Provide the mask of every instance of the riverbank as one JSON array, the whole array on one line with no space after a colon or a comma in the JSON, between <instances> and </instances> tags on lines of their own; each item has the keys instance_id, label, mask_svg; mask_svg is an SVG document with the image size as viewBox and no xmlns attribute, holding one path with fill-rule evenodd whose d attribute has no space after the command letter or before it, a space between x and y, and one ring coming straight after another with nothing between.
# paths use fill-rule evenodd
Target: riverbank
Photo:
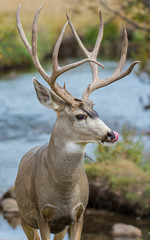
<instances>
[{"instance_id":1,"label":"riverbank","mask_svg":"<svg viewBox=\"0 0 150 240\"><path fill-rule=\"evenodd\" d=\"M123 213L130 216L134 216L138 217L149 218L150 216L150 171L145 171L132 162L130 162L125 159L121 159L120 161L113 161L113 163L106 162L93 164L85 165L85 169L88 176L90 188L89 204L88 205L89 208L102 209L106 209L114 212Z\"/></svg>"}]
</instances>

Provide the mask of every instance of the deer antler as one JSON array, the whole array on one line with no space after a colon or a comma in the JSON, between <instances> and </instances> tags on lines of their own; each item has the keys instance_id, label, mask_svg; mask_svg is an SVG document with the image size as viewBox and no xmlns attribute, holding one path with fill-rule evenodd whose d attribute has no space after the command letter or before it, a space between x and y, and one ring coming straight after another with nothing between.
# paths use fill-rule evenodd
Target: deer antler
<instances>
[{"instance_id":1,"label":"deer antler","mask_svg":"<svg viewBox=\"0 0 150 240\"><path fill-rule=\"evenodd\" d=\"M43 5L43 3L36 12L33 23L32 28L32 47L30 44L27 39L21 24L20 17L20 9L21 5L20 4L17 10L16 21L17 19L17 25L21 38L31 57L35 66L39 72L49 85L56 94L71 105L73 107L79 104L79 102L75 101L75 98L67 91L65 87L63 88L57 83L56 82L57 77L63 73L69 70L77 67L82 64L87 62L91 62L100 66L103 67L103 65L88 56L88 58L62 67L61 68L58 64L58 56L59 50L65 31L68 24L68 19L67 21L64 25L58 39L56 43L53 51L52 60L53 70L51 75L49 76L45 71L41 65L38 58L37 53L37 26L39 14Z\"/></svg>"},{"instance_id":2,"label":"deer antler","mask_svg":"<svg viewBox=\"0 0 150 240\"><path fill-rule=\"evenodd\" d=\"M115 72L109 77L103 80L100 80L99 76L98 69L97 65L90 62L90 64L92 72L92 76L93 80L91 84L90 83L82 95L82 99L88 99L89 95L95 90L101 88L114 82L128 75L132 70L137 63L139 63L139 61L137 61L133 62L127 70L122 73L121 72L123 66L126 60L128 44L127 32L125 26L123 28L123 41L121 55L119 63L117 68ZM67 18L69 22L69 24L76 39L76 40L78 43L84 54L90 59L97 61L97 57L102 39L103 35L103 21L101 12L99 13L100 17L100 23L99 30L96 42L94 48L92 52L90 52L85 48L78 35L72 23L67 14Z\"/></svg>"}]
</instances>

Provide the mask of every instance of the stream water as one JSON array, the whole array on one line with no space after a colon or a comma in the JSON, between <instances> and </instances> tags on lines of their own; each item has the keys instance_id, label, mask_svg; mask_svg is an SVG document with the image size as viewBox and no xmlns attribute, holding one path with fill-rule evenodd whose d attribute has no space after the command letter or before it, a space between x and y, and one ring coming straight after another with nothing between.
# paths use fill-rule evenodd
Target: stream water
<instances>
[{"instance_id":1,"label":"stream water","mask_svg":"<svg viewBox=\"0 0 150 240\"><path fill-rule=\"evenodd\" d=\"M22 156L31 148L37 145L41 145L48 141L49 141L51 131L53 127L56 117L54 112L43 107L37 100L33 86L32 78L35 77L46 86L46 85L38 73L34 72L29 73L15 74L13 77L5 76L0 78L0 196L11 186L13 185L16 176L19 163ZM150 84L144 84L139 80L134 71L129 76L115 83L94 92L90 97L95 104L95 109L99 114L100 118L111 128L114 130L120 131L122 126L135 127L139 136L141 132L143 133L150 132L150 111L145 111L140 101L141 97L146 102L147 98L150 94ZM58 80L60 84L65 81L68 90L72 92L76 97L80 98L84 89L88 85L91 80L91 75L89 66L86 64L76 69L72 70L64 74ZM19 239L25 239L19 226L15 228L10 227L7 221L0 214L0 240ZM110 61L104 61L105 70L101 70L101 77L104 78L111 75L115 69L117 63ZM88 144L86 152L94 158L93 150L95 149L96 145ZM150 140L148 136L144 135L143 139L146 147L150 148ZM127 67L131 62L127 62Z\"/></svg>"}]
</instances>

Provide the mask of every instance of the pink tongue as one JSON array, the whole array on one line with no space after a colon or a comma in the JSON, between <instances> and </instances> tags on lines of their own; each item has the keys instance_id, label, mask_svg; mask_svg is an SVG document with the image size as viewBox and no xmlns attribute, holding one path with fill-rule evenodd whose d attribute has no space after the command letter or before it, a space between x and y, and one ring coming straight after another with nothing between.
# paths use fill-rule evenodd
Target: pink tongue
<instances>
[{"instance_id":1,"label":"pink tongue","mask_svg":"<svg viewBox=\"0 0 150 240\"><path fill-rule=\"evenodd\" d=\"M112 142L116 142L119 138L119 134L117 132L113 131L113 132L115 135L115 139L112 140Z\"/></svg>"}]
</instances>

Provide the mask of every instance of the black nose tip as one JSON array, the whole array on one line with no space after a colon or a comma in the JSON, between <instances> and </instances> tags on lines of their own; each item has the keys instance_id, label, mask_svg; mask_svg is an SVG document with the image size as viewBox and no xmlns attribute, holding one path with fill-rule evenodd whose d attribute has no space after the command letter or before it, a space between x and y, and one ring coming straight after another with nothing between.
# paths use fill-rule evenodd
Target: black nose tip
<instances>
[{"instance_id":1,"label":"black nose tip","mask_svg":"<svg viewBox=\"0 0 150 240\"><path fill-rule=\"evenodd\" d=\"M115 139L115 135L114 132L107 132L107 136L110 140L114 140Z\"/></svg>"}]
</instances>

